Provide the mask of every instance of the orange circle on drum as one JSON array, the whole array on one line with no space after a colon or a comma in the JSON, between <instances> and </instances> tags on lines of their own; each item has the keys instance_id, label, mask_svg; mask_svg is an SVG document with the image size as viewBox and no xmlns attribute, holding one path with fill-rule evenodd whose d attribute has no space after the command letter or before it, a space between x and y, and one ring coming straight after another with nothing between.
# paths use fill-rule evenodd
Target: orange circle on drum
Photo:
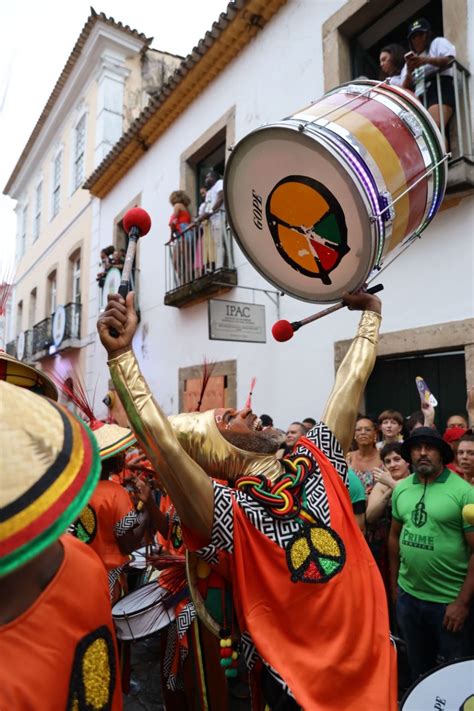
<instances>
[{"instance_id":1,"label":"orange circle on drum","mask_svg":"<svg viewBox=\"0 0 474 711\"><path fill-rule=\"evenodd\" d=\"M331 192L319 182L307 176L293 176L282 179L271 191L266 204L266 217L269 229L278 252L285 261L297 271L307 276L320 279L324 284L331 284L330 274L349 250L347 243L347 228L343 211L339 203Z\"/></svg>"}]
</instances>

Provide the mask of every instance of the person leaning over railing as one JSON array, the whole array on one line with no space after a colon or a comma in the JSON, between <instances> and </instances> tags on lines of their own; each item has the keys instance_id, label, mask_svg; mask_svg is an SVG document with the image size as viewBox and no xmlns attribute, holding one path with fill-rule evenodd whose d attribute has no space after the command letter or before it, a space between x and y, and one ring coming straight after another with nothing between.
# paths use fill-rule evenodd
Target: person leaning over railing
<instances>
[{"instance_id":1,"label":"person leaning over railing","mask_svg":"<svg viewBox=\"0 0 474 711\"><path fill-rule=\"evenodd\" d=\"M421 18L410 24L408 31L408 39L410 50L405 56L406 63L401 74L403 88L412 89L417 97L425 102L426 107L439 128L447 125L455 110L455 99L453 81L453 70L449 66L455 58L456 54L455 46L445 37L433 37L430 24L427 20ZM434 75L439 71L440 95L438 97L437 82Z\"/></svg>"}]
</instances>

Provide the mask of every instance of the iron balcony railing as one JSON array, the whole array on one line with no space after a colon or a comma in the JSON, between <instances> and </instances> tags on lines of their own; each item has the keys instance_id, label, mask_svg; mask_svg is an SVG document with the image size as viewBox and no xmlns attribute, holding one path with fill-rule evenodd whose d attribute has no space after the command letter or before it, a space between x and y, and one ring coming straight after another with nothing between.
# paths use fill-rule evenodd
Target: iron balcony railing
<instances>
[{"instance_id":1,"label":"iron balcony railing","mask_svg":"<svg viewBox=\"0 0 474 711\"><path fill-rule=\"evenodd\" d=\"M50 345L52 345L52 317L49 317L34 325L33 332L32 355L35 355L41 352L48 350Z\"/></svg>"},{"instance_id":2,"label":"iron balcony railing","mask_svg":"<svg viewBox=\"0 0 474 711\"><path fill-rule=\"evenodd\" d=\"M445 127L441 107L440 112L442 120L440 129L447 148L451 154L449 164L454 163L462 159L474 162L470 94L470 72L459 62L454 59L450 66L453 72L453 82L455 106L453 115L450 120L447 127ZM439 107L444 105L442 88L440 78L442 70L439 70L429 76L426 81L435 82ZM426 107L426 91L419 97ZM446 142L446 133L448 133L448 139Z\"/></svg>"},{"instance_id":3,"label":"iron balcony railing","mask_svg":"<svg viewBox=\"0 0 474 711\"><path fill-rule=\"evenodd\" d=\"M17 353L16 344L16 339L7 343L5 347L7 354L12 355L10 356L16 357L16 351Z\"/></svg>"},{"instance_id":4,"label":"iron balcony railing","mask_svg":"<svg viewBox=\"0 0 474 711\"><path fill-rule=\"evenodd\" d=\"M233 240L223 210L218 210L207 220L201 223L193 223L179 235L175 235L165 246L165 288L167 293L177 289L197 280L209 274L215 273L223 269L235 270Z\"/></svg>"},{"instance_id":5,"label":"iron balcony railing","mask_svg":"<svg viewBox=\"0 0 474 711\"><path fill-rule=\"evenodd\" d=\"M81 304L79 303L71 302L65 306L66 318L65 332L64 334L63 341L70 339L80 339L81 319Z\"/></svg>"}]
</instances>

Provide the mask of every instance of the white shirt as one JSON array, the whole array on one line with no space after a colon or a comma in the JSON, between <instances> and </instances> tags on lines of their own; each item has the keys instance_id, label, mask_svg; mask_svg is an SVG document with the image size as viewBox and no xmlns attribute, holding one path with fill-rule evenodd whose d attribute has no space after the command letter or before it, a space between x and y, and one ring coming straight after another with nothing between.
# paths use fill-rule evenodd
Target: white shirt
<instances>
[{"instance_id":1,"label":"white shirt","mask_svg":"<svg viewBox=\"0 0 474 711\"><path fill-rule=\"evenodd\" d=\"M219 179L212 187L207 190L205 202L206 207L205 212L210 213L216 208L214 206L217 200L218 196L223 190L223 180ZM211 216L211 222L215 217L219 218L219 214ZM223 206L221 206L221 210L223 210Z\"/></svg>"},{"instance_id":2,"label":"white shirt","mask_svg":"<svg viewBox=\"0 0 474 711\"><path fill-rule=\"evenodd\" d=\"M443 37L437 37L431 43L428 49L418 55L420 56L441 57L456 56L456 50L454 45L447 39ZM413 80L415 87L415 94L418 95L424 93L424 84L426 79L439 70L432 64L426 64L416 69L412 72ZM440 76L453 76L453 69L450 67L440 72ZM407 75L407 66L405 65L402 70L400 77L402 85Z\"/></svg>"}]
</instances>

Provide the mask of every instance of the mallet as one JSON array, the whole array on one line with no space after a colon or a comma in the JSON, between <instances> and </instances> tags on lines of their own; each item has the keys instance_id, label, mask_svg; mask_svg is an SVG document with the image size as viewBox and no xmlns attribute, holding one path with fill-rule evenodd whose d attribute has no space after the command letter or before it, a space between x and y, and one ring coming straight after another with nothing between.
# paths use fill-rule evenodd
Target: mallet
<instances>
[{"instance_id":1,"label":"mallet","mask_svg":"<svg viewBox=\"0 0 474 711\"><path fill-rule=\"evenodd\" d=\"M293 336L294 332L305 325L337 311L346 306L345 302L341 302L301 320L300 321L290 322L286 320L280 320L275 323L272 328L272 335L276 341L283 342L290 340ZM373 287L367 288L367 293L374 294L384 289L382 283Z\"/></svg>"}]
</instances>

